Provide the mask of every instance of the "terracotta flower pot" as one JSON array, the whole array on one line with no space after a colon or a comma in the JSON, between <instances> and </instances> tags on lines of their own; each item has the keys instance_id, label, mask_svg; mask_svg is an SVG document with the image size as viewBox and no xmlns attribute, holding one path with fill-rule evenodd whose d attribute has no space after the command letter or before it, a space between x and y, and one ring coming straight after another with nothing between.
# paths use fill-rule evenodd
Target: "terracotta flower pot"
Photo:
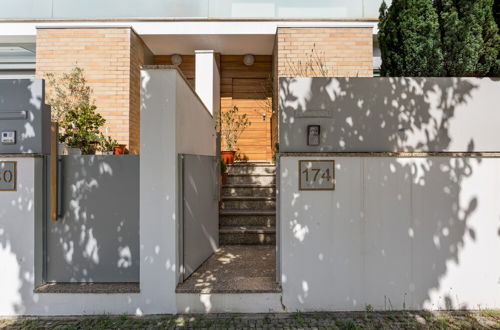
<instances>
[{"instance_id":1,"label":"terracotta flower pot","mask_svg":"<svg viewBox=\"0 0 500 330\"><path fill-rule=\"evenodd\" d=\"M234 151L221 151L221 157L223 160L225 164L233 164L234 162L236 152Z\"/></svg>"},{"instance_id":2,"label":"terracotta flower pot","mask_svg":"<svg viewBox=\"0 0 500 330\"><path fill-rule=\"evenodd\" d=\"M118 144L120 145L115 145L113 150L113 154L116 155L121 155L125 154L125 150L126 146L125 144Z\"/></svg>"}]
</instances>

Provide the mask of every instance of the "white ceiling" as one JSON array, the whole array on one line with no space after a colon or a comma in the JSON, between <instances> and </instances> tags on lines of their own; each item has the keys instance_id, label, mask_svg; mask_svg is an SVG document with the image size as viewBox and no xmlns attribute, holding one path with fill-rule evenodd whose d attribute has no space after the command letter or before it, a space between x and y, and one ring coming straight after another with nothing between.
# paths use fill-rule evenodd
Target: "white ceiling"
<instances>
[{"instance_id":1,"label":"white ceiling","mask_svg":"<svg viewBox=\"0 0 500 330\"><path fill-rule=\"evenodd\" d=\"M222 54L233 55L237 55L250 53L257 55L272 55L275 35L235 35L231 34L223 35L218 35L212 34L210 35L141 35L141 37L152 52L156 55L172 54L176 53L185 55L190 54L194 54L194 50L213 50Z\"/></svg>"}]
</instances>

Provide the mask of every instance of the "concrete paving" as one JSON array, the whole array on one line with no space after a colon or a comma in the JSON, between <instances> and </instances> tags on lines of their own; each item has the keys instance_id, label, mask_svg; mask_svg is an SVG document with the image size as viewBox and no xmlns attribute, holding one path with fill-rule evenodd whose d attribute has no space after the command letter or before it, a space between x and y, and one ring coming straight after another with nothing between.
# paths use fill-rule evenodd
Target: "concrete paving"
<instances>
[{"instance_id":1,"label":"concrete paving","mask_svg":"<svg viewBox=\"0 0 500 330\"><path fill-rule=\"evenodd\" d=\"M178 286L177 292L188 293L246 293L269 292L280 292L280 286L276 283L275 268L276 267L275 246L267 245L230 245L223 246L207 260L183 283Z\"/></svg>"}]
</instances>

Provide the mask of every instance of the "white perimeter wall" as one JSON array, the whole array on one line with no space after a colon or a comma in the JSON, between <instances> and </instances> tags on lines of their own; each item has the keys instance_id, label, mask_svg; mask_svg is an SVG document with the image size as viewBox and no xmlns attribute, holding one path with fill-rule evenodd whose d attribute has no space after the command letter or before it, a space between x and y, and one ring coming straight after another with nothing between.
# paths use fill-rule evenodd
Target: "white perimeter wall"
<instances>
[{"instance_id":1,"label":"white perimeter wall","mask_svg":"<svg viewBox=\"0 0 500 330\"><path fill-rule=\"evenodd\" d=\"M176 72L176 119L176 131L177 153L214 156L216 152L215 135L215 123L211 114L200 99L180 74Z\"/></svg>"},{"instance_id":2,"label":"white perimeter wall","mask_svg":"<svg viewBox=\"0 0 500 330\"><path fill-rule=\"evenodd\" d=\"M500 203L500 158L402 158L380 157L299 157L281 157L280 197L281 227L280 231L283 296L283 303L288 311L363 310L369 304L376 309L500 308ZM336 191L298 191L298 159L336 159Z\"/></svg>"},{"instance_id":3,"label":"white perimeter wall","mask_svg":"<svg viewBox=\"0 0 500 330\"><path fill-rule=\"evenodd\" d=\"M500 140L498 136L498 123L500 123L500 107L498 103L498 94L500 90L500 80L489 78L293 78L283 78L279 79L280 87L279 112L280 118L280 152L443 152L447 151L460 152L494 152L500 150ZM306 138L307 125L321 125L321 142L319 146L308 146Z\"/></svg>"},{"instance_id":4,"label":"white perimeter wall","mask_svg":"<svg viewBox=\"0 0 500 330\"><path fill-rule=\"evenodd\" d=\"M18 160L18 188L16 192L0 192L0 316L13 315L67 315L90 314L143 314L176 313L177 255L178 198L177 171L177 153L215 155L215 130L212 119L200 101L187 86L175 69L141 70L141 135L140 182L140 293L134 294L34 294L35 276L40 276L35 270L35 254L41 251L35 245L35 225L42 221L42 158L0 158L0 160Z\"/></svg>"}]
</instances>

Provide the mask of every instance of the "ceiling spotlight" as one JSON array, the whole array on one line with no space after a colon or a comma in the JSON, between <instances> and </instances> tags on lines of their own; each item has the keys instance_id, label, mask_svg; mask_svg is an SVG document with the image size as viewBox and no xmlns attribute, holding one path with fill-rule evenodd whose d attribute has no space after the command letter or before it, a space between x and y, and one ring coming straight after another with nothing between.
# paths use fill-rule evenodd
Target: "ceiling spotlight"
<instances>
[{"instance_id":1,"label":"ceiling spotlight","mask_svg":"<svg viewBox=\"0 0 500 330\"><path fill-rule=\"evenodd\" d=\"M171 57L171 63L174 65L180 65L182 63L182 59L181 55L177 54L173 54Z\"/></svg>"},{"instance_id":2,"label":"ceiling spotlight","mask_svg":"<svg viewBox=\"0 0 500 330\"><path fill-rule=\"evenodd\" d=\"M254 64L255 60L254 55L250 54L245 54L243 58L243 63L247 66L252 66Z\"/></svg>"}]
</instances>

